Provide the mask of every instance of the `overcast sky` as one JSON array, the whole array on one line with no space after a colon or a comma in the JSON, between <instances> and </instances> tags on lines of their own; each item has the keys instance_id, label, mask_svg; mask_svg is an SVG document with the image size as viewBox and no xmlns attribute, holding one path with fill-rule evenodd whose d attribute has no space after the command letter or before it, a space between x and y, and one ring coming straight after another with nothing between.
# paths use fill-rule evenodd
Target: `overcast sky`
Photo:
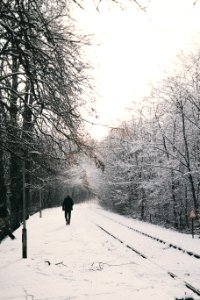
<instances>
[{"instance_id":1,"label":"overcast sky","mask_svg":"<svg viewBox=\"0 0 200 300\"><path fill-rule=\"evenodd\" d=\"M94 68L91 75L95 78L96 86L96 108L99 119L87 118L97 123L106 124L110 126L117 126L119 120L128 118L128 107L130 107L148 93L151 83L161 79L170 67L170 64L174 61L177 54L180 50L190 50L199 37L200 25L200 2L189 0L159 0L141 1L144 2L149 2L146 12L139 9L135 3L127 0L121 1L126 5L127 9L122 9L108 1L101 1L99 7L99 12L95 8L95 1L88 0L86 10L79 10L76 12L79 28L85 33L94 35L93 41L94 45L87 50L86 56L91 62ZM92 126L90 129L91 134L96 137L102 137L107 131L106 127L100 126Z\"/></svg>"}]
</instances>

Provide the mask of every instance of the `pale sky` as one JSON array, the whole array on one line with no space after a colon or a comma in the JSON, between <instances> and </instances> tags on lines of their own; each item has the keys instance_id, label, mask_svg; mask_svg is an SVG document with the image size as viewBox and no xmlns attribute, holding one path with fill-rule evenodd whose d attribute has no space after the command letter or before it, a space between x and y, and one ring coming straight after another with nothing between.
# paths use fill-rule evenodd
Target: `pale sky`
<instances>
[{"instance_id":1,"label":"pale sky","mask_svg":"<svg viewBox=\"0 0 200 300\"><path fill-rule=\"evenodd\" d=\"M199 37L200 27L200 0L193 7L194 0L158 0L142 1L138 0L139 3L149 2L146 14L138 9L137 5L132 1L124 0L122 2L127 5L127 9L121 9L107 0L101 1L99 7L99 13L95 8L95 1L91 0L87 0L87 7L83 10L78 10L77 15L78 25L82 31L87 34L94 34L93 41L94 45L87 49L86 56L91 62L94 67L91 75L95 78L96 86L96 108L99 119L88 117L89 120L95 123L105 124L109 126L117 126L119 120L127 119L130 115L127 108L133 106L133 103L138 101L147 94L150 88L150 84L162 78L180 50L190 50ZM100 138L108 132L105 126L91 126L89 129L93 137Z\"/></svg>"}]
</instances>

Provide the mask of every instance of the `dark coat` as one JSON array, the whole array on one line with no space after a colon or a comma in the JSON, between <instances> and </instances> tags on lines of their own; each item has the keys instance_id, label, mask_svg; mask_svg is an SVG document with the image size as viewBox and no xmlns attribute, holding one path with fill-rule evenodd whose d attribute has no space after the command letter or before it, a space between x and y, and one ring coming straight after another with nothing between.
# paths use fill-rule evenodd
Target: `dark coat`
<instances>
[{"instance_id":1,"label":"dark coat","mask_svg":"<svg viewBox=\"0 0 200 300\"><path fill-rule=\"evenodd\" d=\"M62 209L65 211L69 211L73 210L73 205L74 203L71 197L69 196L65 197L65 198L62 205Z\"/></svg>"}]
</instances>

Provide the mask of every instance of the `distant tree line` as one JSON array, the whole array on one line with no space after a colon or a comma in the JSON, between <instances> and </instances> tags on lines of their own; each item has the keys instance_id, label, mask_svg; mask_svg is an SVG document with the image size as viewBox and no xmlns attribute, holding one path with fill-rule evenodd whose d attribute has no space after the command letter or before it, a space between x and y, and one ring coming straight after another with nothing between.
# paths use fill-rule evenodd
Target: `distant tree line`
<instances>
[{"instance_id":1,"label":"distant tree line","mask_svg":"<svg viewBox=\"0 0 200 300\"><path fill-rule=\"evenodd\" d=\"M200 205L200 83L199 50L195 54L182 57L184 64L177 66L178 71L161 82L159 86L153 89L151 94L135 107L131 121L122 123L118 128L112 129L108 137L98 145L100 152L104 158L105 172L96 174L96 189L102 205L120 213L131 215L139 219L174 227L181 230L186 230L190 225L190 214L192 210L198 217ZM198 219L196 224L200 224Z\"/></svg>"}]
</instances>

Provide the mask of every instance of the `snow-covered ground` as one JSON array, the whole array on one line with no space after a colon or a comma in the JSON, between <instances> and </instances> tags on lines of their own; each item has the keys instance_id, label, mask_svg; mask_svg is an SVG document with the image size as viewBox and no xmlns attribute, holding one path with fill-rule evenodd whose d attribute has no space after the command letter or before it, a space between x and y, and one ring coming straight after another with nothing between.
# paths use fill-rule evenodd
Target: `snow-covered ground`
<instances>
[{"instance_id":1,"label":"snow-covered ground","mask_svg":"<svg viewBox=\"0 0 200 300\"><path fill-rule=\"evenodd\" d=\"M137 233L127 228L123 224L161 238L169 243L173 243L187 250L200 254L200 239L196 237L192 239L191 235L186 235L134 220L105 211L93 203L75 205L72 214L72 220L70 226L65 224L64 216L61 207L57 208L44 210L42 218L37 214L33 216L27 221L28 243L28 259L22 259L22 231L20 227L15 233L16 239L12 241L8 238L0 244L0 300L7 300L15 299L24 300L56 300L81 299L141 300L162 300L183 299L190 296L195 300L200 298L185 287L183 280L188 282L197 288L200 288L200 259L195 259L186 254ZM147 260L125 246L127 244L147 256ZM99 227L100 226L124 242L122 244ZM167 272L174 272L178 277L174 280Z\"/></svg>"}]
</instances>

